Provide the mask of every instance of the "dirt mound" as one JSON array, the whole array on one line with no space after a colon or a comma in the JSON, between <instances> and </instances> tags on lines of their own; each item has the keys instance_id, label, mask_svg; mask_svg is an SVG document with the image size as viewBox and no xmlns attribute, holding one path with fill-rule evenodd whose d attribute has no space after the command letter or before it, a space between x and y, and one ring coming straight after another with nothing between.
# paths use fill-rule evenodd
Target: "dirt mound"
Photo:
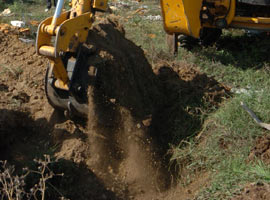
<instances>
[{"instance_id":1,"label":"dirt mound","mask_svg":"<svg viewBox=\"0 0 270 200\"><path fill-rule=\"evenodd\" d=\"M173 181L174 171L169 171L169 143L176 144L182 139L195 133L201 128L201 121L200 116L203 111L208 111L217 106L228 93L228 89L218 82L184 63L169 63L165 62L155 67L155 74L146 59L142 50L124 37L124 30L117 22L109 20L95 26L90 32L87 43L89 48L95 49L88 59L89 66L94 66L98 68L97 80L94 86L89 88L90 94L89 102L92 109L89 113L88 128L82 120L68 120L60 113L54 112L47 102L44 92L43 82L47 63L46 59L36 55L34 44L20 42L18 32L0 32L0 76L0 107L2 115L0 119L0 137L7 139L6 146L2 146L1 155L6 158L24 164L29 163L34 157L38 157L47 152L61 160L58 166L54 166L57 173L65 172L65 177L53 180L54 185L67 197L71 199L164 199L168 196L173 199L169 189Z\"/></svg>"},{"instance_id":2,"label":"dirt mound","mask_svg":"<svg viewBox=\"0 0 270 200\"><path fill-rule=\"evenodd\" d=\"M251 151L249 156L249 160L255 160L253 159L258 158L260 159L267 164L269 164L270 162L270 135L264 135L266 136L258 137L258 139L256 141L255 146Z\"/></svg>"},{"instance_id":3,"label":"dirt mound","mask_svg":"<svg viewBox=\"0 0 270 200\"><path fill-rule=\"evenodd\" d=\"M48 117L52 110L46 103L47 101L44 97L43 83L45 70L46 70L47 60L37 55L36 56L34 45L33 43L25 43L19 40L19 38L25 37L19 33L19 29L13 28L12 31L5 33L0 31L0 51L1 55L0 60L0 75L1 73L0 82L0 108L10 108L20 110L28 110L34 118L44 117Z\"/></svg>"},{"instance_id":4,"label":"dirt mound","mask_svg":"<svg viewBox=\"0 0 270 200\"><path fill-rule=\"evenodd\" d=\"M167 87L169 87L174 84L178 79L178 86L175 90L181 88L181 95L183 99L183 102L190 102L194 98L199 95L198 99L203 96L203 101L208 103L209 108L214 106L218 107L222 100L227 97L230 93L230 88L223 84L216 81L213 77L209 77L198 69L196 67L188 65L187 63L175 62L171 63L161 63L158 65L159 71L159 75L162 80L167 80L167 84L172 84ZM175 72L174 78L166 79L167 76L173 73L172 70ZM171 70L168 69L168 65L169 66Z\"/></svg>"},{"instance_id":5,"label":"dirt mound","mask_svg":"<svg viewBox=\"0 0 270 200\"><path fill-rule=\"evenodd\" d=\"M33 145L35 146L35 142L47 140L45 136L48 134L49 127L47 120L51 118L52 109L47 103L47 101L44 96L43 82L46 63L46 59L40 57L35 54L34 44L21 42L19 39L25 37L20 33L20 29L8 26L6 28L0 30L0 103L0 113L1 111L0 124L1 146L1 159L6 159L21 163L22 166L27 159L33 159L34 155L31 153Z\"/></svg>"},{"instance_id":6,"label":"dirt mound","mask_svg":"<svg viewBox=\"0 0 270 200\"><path fill-rule=\"evenodd\" d=\"M270 199L270 186L269 184L259 183L255 183L257 184L252 184L248 185L244 188L242 190L241 194L240 194L236 197L231 200L266 200Z\"/></svg>"},{"instance_id":7,"label":"dirt mound","mask_svg":"<svg viewBox=\"0 0 270 200\"><path fill-rule=\"evenodd\" d=\"M164 104L157 112L154 116L152 123L153 124L151 132L155 133L158 132L163 133L159 139L165 144L169 142L173 144L176 144L183 139L199 131L201 127L201 115L208 113L217 108L224 99L228 98L230 93L228 88L215 80L215 79L204 74L194 67L187 64L187 63L176 62L170 63L166 62L162 62L155 67L160 81L161 79L163 93L165 94L166 100ZM171 142L175 140L175 143Z\"/></svg>"}]
</instances>

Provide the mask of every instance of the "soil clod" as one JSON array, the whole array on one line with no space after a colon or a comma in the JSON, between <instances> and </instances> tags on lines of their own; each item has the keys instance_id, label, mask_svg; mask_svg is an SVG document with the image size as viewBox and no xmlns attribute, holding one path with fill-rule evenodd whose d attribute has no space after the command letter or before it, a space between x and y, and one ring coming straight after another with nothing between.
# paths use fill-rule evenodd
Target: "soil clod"
<instances>
[{"instance_id":1,"label":"soil clod","mask_svg":"<svg viewBox=\"0 0 270 200\"><path fill-rule=\"evenodd\" d=\"M63 113L55 111L50 107L45 96L43 83L47 62L45 58L36 55L34 45L30 43L24 43L18 40L18 32L8 30L9 34L0 31L0 75L0 119L1 159L7 159L13 163L29 164L33 158L48 154L59 160L58 164L52 167L57 173L65 173L63 177L51 180L54 184L65 197L78 200L101 199L164 199L173 187L177 172L169 169L178 169L170 165L169 144L175 144L199 130L202 122L199 116L202 112L199 108L203 107L206 111L218 106L229 93L229 89L191 66L187 66L182 63L169 63L165 62L155 66L149 64L142 49L126 38L123 27L113 20L106 20L93 28L89 33L86 46L89 47L88 64L95 69L96 82L89 87L89 114L87 123L80 119L72 121L64 117ZM58 195L52 192L50 198L55 200ZM151 67L155 67L155 74ZM175 198L170 194L170 199Z\"/></svg>"}]
</instances>

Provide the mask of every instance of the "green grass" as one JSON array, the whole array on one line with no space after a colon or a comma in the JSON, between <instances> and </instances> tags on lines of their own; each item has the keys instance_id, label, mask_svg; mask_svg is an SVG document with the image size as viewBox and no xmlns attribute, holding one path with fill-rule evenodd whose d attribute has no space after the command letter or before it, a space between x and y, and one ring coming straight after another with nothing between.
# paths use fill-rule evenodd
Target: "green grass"
<instances>
[{"instance_id":1,"label":"green grass","mask_svg":"<svg viewBox=\"0 0 270 200\"><path fill-rule=\"evenodd\" d=\"M190 172L198 171L210 171L212 182L208 188L202 190L197 199L226 199L231 197L237 189L246 183L257 181L262 181L269 182L269 176L270 170L268 166L260 162L248 162L248 156L251 150L254 146L254 141L256 137L265 134L264 130L258 127L248 114L240 107L240 101L244 101L251 109L255 111L258 117L264 121L270 122L269 111L270 102L269 104L269 89L265 87L264 91L247 94L236 95L225 103L225 104L214 113L210 114L206 122L206 126L203 132L203 142L198 143L191 140L184 148L175 148L173 160L178 161L180 166L184 160L190 160L184 167L190 170Z\"/></svg>"},{"instance_id":2,"label":"green grass","mask_svg":"<svg viewBox=\"0 0 270 200\"><path fill-rule=\"evenodd\" d=\"M258 180L269 182L269 175L270 171L269 167L260 162L258 164L251 162L247 162L249 153L251 149L254 145L254 141L257 136L263 135L265 131L257 126L250 117L240 106L240 101L246 102L251 109L255 111L262 121L270 122L269 111L269 89L265 89L265 91L246 95L238 95L226 102L224 106L208 117L209 122L203 134L204 140L199 146L192 142L186 148L176 148L173 159L179 162L188 158L190 162L185 167L191 170L201 169L210 171L212 175L212 183L206 190L202 190L198 198L201 199L224 199L228 198L242 185L249 182L260 181Z\"/></svg>"},{"instance_id":3,"label":"green grass","mask_svg":"<svg viewBox=\"0 0 270 200\"><path fill-rule=\"evenodd\" d=\"M178 145L172 146L172 162L176 162L181 168L179 178L185 181L179 182L186 186L195 176L196 172L203 171L210 171L211 181L208 187L201 190L196 199L229 199L246 183L257 181L269 182L270 168L266 165L259 161L253 162L247 162L250 151L254 146L255 139L259 136L264 135L265 131L257 125L240 105L241 101L245 102L257 115L263 122L270 122L270 91L269 66L270 68L269 48L270 38L263 39L255 36L247 36L243 30L226 30L220 39L214 46L206 47L197 46L190 50L180 49L177 57L173 59L166 53L165 36L161 21L153 22L145 21L141 15L134 15L127 22L123 21L127 34L126 36L144 49L147 53L149 61L153 64L159 61L160 55L168 59L176 60L196 66L203 72L235 90L246 91L246 93L234 94L230 99L226 100L220 108L216 110L212 110L200 119L205 123L190 131L194 131L195 136L201 129L202 139L198 141L195 137L188 138ZM155 34L156 38L150 39L146 36L149 34ZM175 134L182 134L181 129L176 129ZM158 7L157 3L152 0L152 5ZM128 11L123 14L128 17ZM183 171L189 174L180 174ZM151 1L147 1L148 5L151 4Z\"/></svg>"},{"instance_id":4,"label":"green grass","mask_svg":"<svg viewBox=\"0 0 270 200\"><path fill-rule=\"evenodd\" d=\"M31 35L27 36L30 38L35 39L35 35L37 30L37 26L33 26L30 21L35 21L40 22L45 19L49 17L53 16L54 12L55 9L53 8L48 12L44 11L46 7L46 2L42 0L30 1L32 0L23 0L25 1L19 0L14 0L13 2L7 3L3 3L0 7L0 12L6 8L10 9L12 13L12 16L4 17L0 17L0 23L5 23L10 24L10 21L15 20L25 21L26 27L30 28ZM67 0L65 3L65 9L69 9L68 2Z\"/></svg>"},{"instance_id":5,"label":"green grass","mask_svg":"<svg viewBox=\"0 0 270 200\"><path fill-rule=\"evenodd\" d=\"M179 177L189 181L179 181L184 185L188 185L194 177L195 172L206 171L210 173L211 181L207 187L202 189L196 199L228 199L238 192L241 187L247 183L259 181L270 182L270 167L259 161L247 162L248 156L256 138L266 133L262 128L258 127L248 114L241 108L240 103L242 101L246 103L249 108L253 110L262 121L266 122L270 122L270 81L269 77L270 73L270 59L269 54L270 39L262 39L258 37L248 36L241 30L225 30L221 38L214 46L206 47L197 46L190 50L181 48L177 57L172 57L167 51L162 21L154 21L146 20L144 16L161 14L158 2L149 0L133 9L121 9L116 12L121 15L120 21L124 26L127 38L133 41L144 50L150 63L154 65L162 59L166 59L170 61L179 61L197 67L209 77L213 77L218 81L236 90L245 89L246 93L233 94L230 99L225 100L220 108L214 110L206 106L205 102L194 102L193 108L198 107L202 108L207 114L199 114L194 118L185 118L190 120L185 126L191 125L187 129L193 136L180 141L183 127L175 127L174 133L177 139L177 144L171 144L173 153L171 158L172 162L176 162L187 174L181 174L181 170ZM52 13L44 13L45 3L40 1L33 3L24 3L15 1L15 3L1 6L0 11L4 7L9 7L16 15L6 18L1 18L0 22L8 22L13 19L36 20L41 20L48 16L52 15ZM142 5L147 5L148 7L143 14L138 13L134 15L134 11ZM184 117L179 115L179 123L176 118L175 125L180 123ZM194 136L201 132L201 137L198 141ZM187 109L187 104L180 109ZM192 124L192 120L197 123Z\"/></svg>"},{"instance_id":6,"label":"green grass","mask_svg":"<svg viewBox=\"0 0 270 200\"><path fill-rule=\"evenodd\" d=\"M8 23L12 20L21 20L25 22L26 22L27 26L29 26L29 21L32 20L40 21L43 20L48 17L53 16L54 10L56 9L52 8L49 12L44 12L44 11L46 7L46 1L40 0L30 1L32 0L14 0L13 2L9 3L3 3L1 8L0 6L0 12L6 8L9 8L13 14L12 16L6 17L0 17L0 22L3 23ZM70 7L66 4L69 2L65 2L65 9L67 9Z\"/></svg>"}]
</instances>

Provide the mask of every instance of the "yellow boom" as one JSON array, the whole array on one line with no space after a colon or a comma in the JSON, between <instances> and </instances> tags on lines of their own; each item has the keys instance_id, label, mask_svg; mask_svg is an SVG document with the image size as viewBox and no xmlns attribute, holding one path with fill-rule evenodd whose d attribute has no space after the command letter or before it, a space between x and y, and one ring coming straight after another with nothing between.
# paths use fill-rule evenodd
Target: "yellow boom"
<instances>
[{"instance_id":1,"label":"yellow boom","mask_svg":"<svg viewBox=\"0 0 270 200\"><path fill-rule=\"evenodd\" d=\"M105 11L107 8L107 0L96 0L92 1L88 0L72 0L71 5L71 10L66 12L62 13L63 3L64 5L64 0L59 0L57 4L56 10L54 16L46 19L39 24L36 45L36 50L39 55L43 55L50 59L53 70L54 75L57 80L55 83L55 87L65 90L69 89L68 85L69 81L66 69L62 60L61 56L68 52L76 52L79 44L84 43L87 37L90 26L91 27L94 20L94 11L98 10L101 11Z\"/></svg>"}]
</instances>

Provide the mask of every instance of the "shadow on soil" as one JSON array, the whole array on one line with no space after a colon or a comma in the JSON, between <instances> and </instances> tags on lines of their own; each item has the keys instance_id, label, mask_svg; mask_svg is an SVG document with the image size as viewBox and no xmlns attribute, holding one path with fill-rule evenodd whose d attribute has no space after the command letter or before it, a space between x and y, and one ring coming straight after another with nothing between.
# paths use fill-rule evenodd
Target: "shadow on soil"
<instances>
[{"instance_id":1,"label":"shadow on soil","mask_svg":"<svg viewBox=\"0 0 270 200\"><path fill-rule=\"evenodd\" d=\"M161 161L159 168L158 181L162 184L157 187L163 192L170 188L172 181L176 178L178 171L169 171L170 159L168 152L170 144L177 144L183 139L195 134L200 130L202 123L200 109L211 109L205 103L205 99L208 99L208 103L212 106L217 106L224 96L224 89L213 79L207 77L206 75L193 72L191 81L184 81L171 67L165 66L161 66L157 77L160 82L160 89L165 97L161 105L154 110L152 117L152 122L147 126L142 126L138 132L136 125L144 118L130 118L129 112L132 116L133 109L127 106L125 111L121 110L121 105L116 105L112 103L101 94L100 90L95 91L96 111L96 120L98 120L99 129L109 141L103 144L107 150L102 152L107 160L103 160L102 167L106 166L104 170L111 164L113 169L120 169L119 163L131 152L123 150L123 142L130 145L130 141L127 138L131 136L132 141L136 141L140 138L139 150L132 159L137 160L139 164L147 162L139 159L143 154L146 147L150 147L153 159ZM54 152L60 149L65 140L76 138L86 142L88 139L89 135L76 128L70 134L70 130L59 127L55 128L56 124L65 123L65 118L61 113L53 112L49 122L45 119L32 120L29 113L25 112L6 110L0 110L0 134L1 139L0 150L1 150L0 159L2 160L6 159L18 169L27 166L34 167L33 158L42 158L45 153L53 156ZM108 181L97 176L84 162L78 164L68 160L62 159L50 166L54 173L64 173L64 177L55 177L50 182L64 196L71 199L129 199L129 192L119 195L119 191L113 192L104 181ZM55 198L60 195L52 187L48 186L49 188L46 195L50 198ZM61 132L57 148L53 142L55 134ZM37 181L37 177L31 177L29 185ZM143 179L144 183L151 174L147 174ZM84 121L78 120L75 122L85 125ZM151 144L147 146L148 139L151 139ZM119 129L121 134L127 134L123 136L119 135ZM174 166L170 169L177 169Z\"/></svg>"},{"instance_id":2,"label":"shadow on soil","mask_svg":"<svg viewBox=\"0 0 270 200\"><path fill-rule=\"evenodd\" d=\"M62 123L64 118L59 118L59 114L53 113L52 118L53 123L49 122L45 119L39 119L34 121L27 112L17 111L2 109L0 112L0 160L7 160L12 165L16 165L16 173L20 174L23 167L28 167L33 170L37 170L37 166L33 161L33 159L38 158L43 159L43 154L48 154L52 156L55 150L53 144L52 139L49 134L56 123ZM61 159L56 162L54 162L48 166L55 174L59 174L64 173L64 177L56 176L47 183L48 188L46 191L46 199L56 199L62 196L71 199L91 199L95 200L104 199L110 199L114 200L118 199L112 191L106 189L102 181L90 170L89 170L85 164L78 164L68 160ZM34 174L30 174L26 179L26 185L25 187L26 191L34 186L38 182L40 177ZM80 134L75 134L75 137L80 137ZM85 139L85 135L82 135L82 139Z\"/></svg>"},{"instance_id":3,"label":"shadow on soil","mask_svg":"<svg viewBox=\"0 0 270 200\"><path fill-rule=\"evenodd\" d=\"M165 147L160 149L163 155L165 155L170 145L178 145L181 141L197 134L201 130L205 115L209 113L219 106L219 105L225 98L229 97L229 91L214 79L209 77L194 70L190 69L182 74L176 72L179 67L181 70L181 66L176 66L173 68L166 66L160 67L158 77L162 84L162 89L166 99L164 105L157 109L153 117L152 123L150 127L149 133L154 139L160 147ZM189 76L190 81L182 79L181 76Z\"/></svg>"},{"instance_id":4,"label":"shadow on soil","mask_svg":"<svg viewBox=\"0 0 270 200\"><path fill-rule=\"evenodd\" d=\"M129 177L129 171L136 174L137 169L145 183L138 184L141 186L156 176L151 183L147 184L148 188L154 182L160 193L169 190L176 182L179 173L177 164L170 162L171 156L169 152L171 145L177 145L183 140L196 135L202 127L204 119L204 115L209 113L219 106L222 101L229 96L229 91L215 80L192 69L187 69L185 74L175 72L182 66L175 66L175 68L167 66L161 66L157 75L154 75L159 82L159 90L163 99L159 99L161 103L152 110L151 121L148 125L143 124L144 119L148 119L149 115L138 115L136 107L124 100L125 104L117 103L119 104L112 103L106 94L103 87L94 91L93 99L94 105L94 113L90 117L92 125L91 131L98 132L99 137L94 139L91 146L95 146L96 154L99 155L99 163L96 168L105 170L111 169L118 174L122 171L127 171L127 177ZM129 184L127 184L127 196L121 197L124 199L129 199L130 192L132 194ZM123 162L125 165L126 161L134 160L132 166L128 165L123 168ZM153 166L150 171L146 168L138 169L145 164ZM190 80L183 80L180 75L189 76ZM109 179L105 178L106 182L114 182ZM126 96L120 96L119 102ZM145 185L142 191L147 188ZM139 151L135 152L138 147ZM136 181L140 178L136 177Z\"/></svg>"},{"instance_id":5,"label":"shadow on soil","mask_svg":"<svg viewBox=\"0 0 270 200\"><path fill-rule=\"evenodd\" d=\"M89 102L90 106L88 132L84 132L76 128L71 130L68 126L58 127L54 125L65 123L64 116L53 113L49 122L44 119L32 120L28 113L8 110L0 110L0 137L4 141L1 145L1 159L8 159L18 166L23 166L24 162L29 166L35 157L41 158L44 153L51 155L65 147L72 147L72 143L64 144L68 140L76 138L88 144L91 151L85 154L85 161L79 164L63 159L52 166L56 173L65 172L65 176L51 180L53 184L65 197L72 199L134 199L134 195L138 199L149 191L153 192L152 197L155 198L159 193L169 189L178 174L177 167L170 167L170 157L168 153L171 144L176 145L182 140L194 135L201 129L204 113L210 113L227 95L228 91L223 86L213 79L193 69L178 65L168 66L164 65L160 66L157 74L153 73L152 68L146 59L143 50L130 41L124 38L124 33L116 22L109 21L105 24L96 26L89 34L88 43L95 46L95 54L89 57L89 64L98 68L97 83L92 89ZM58 138L56 147L53 140L56 134ZM50 199L54 198L55 193L49 191ZM78 121L81 125L85 127L85 122ZM96 170L91 170L93 165Z\"/></svg>"}]
</instances>

